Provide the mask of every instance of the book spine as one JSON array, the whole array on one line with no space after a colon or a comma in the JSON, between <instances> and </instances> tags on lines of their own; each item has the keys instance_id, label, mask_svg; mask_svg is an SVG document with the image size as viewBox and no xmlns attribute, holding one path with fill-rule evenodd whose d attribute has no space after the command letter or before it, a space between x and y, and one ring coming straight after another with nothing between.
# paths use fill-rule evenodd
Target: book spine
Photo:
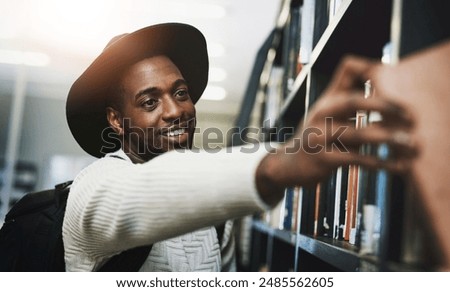
<instances>
[{"instance_id":1,"label":"book spine","mask_svg":"<svg viewBox=\"0 0 450 292\"><path fill-rule=\"evenodd\" d=\"M285 29L285 43L286 47L284 51L285 54L284 59L286 64L286 68L284 83L284 95L285 97L291 92L295 79L299 72L298 69L298 59L300 52L300 46L301 10L301 6L297 3L292 2L289 20L286 28Z\"/></svg>"},{"instance_id":2,"label":"book spine","mask_svg":"<svg viewBox=\"0 0 450 292\"><path fill-rule=\"evenodd\" d=\"M291 231L292 229L293 212L294 194L294 187L290 187L286 189L284 203L282 223L282 229Z\"/></svg>"},{"instance_id":3,"label":"book spine","mask_svg":"<svg viewBox=\"0 0 450 292\"><path fill-rule=\"evenodd\" d=\"M326 220L324 220L324 232L325 230L324 236L332 238L334 237L335 215L335 202L336 198L337 180L337 171L335 170L329 178L327 183L326 192L326 200L327 198L326 211L325 216Z\"/></svg>"},{"instance_id":4,"label":"book spine","mask_svg":"<svg viewBox=\"0 0 450 292\"><path fill-rule=\"evenodd\" d=\"M333 238L338 239L339 237L340 207L341 199L342 171L342 167L339 167L336 172L336 181L335 194L334 215L333 234Z\"/></svg>"},{"instance_id":5,"label":"book spine","mask_svg":"<svg viewBox=\"0 0 450 292\"><path fill-rule=\"evenodd\" d=\"M363 199L363 208L362 213L363 227L361 230L361 238L360 253L365 254L378 255L380 232L380 224L381 220L380 215L380 202L386 195L387 187L386 189L385 173L383 172L372 170L365 170L366 178L365 195ZM364 146L366 154L381 159L387 159L378 150L387 150L386 145L376 145L370 144ZM381 115L377 112L370 112L368 115L368 124L374 124L382 121ZM369 79L365 84L365 98L372 98L374 91L374 89Z\"/></svg>"},{"instance_id":6,"label":"book spine","mask_svg":"<svg viewBox=\"0 0 450 292\"><path fill-rule=\"evenodd\" d=\"M354 166L355 170L354 171L355 177L353 178L356 186L353 201L352 208L354 208L354 220L353 225L350 230L349 239L349 243L356 245L359 245L361 225L362 221L362 217L363 199L366 187L366 171L362 167L358 166ZM367 113L364 111L358 111L356 114L356 121L355 128L359 129L367 126ZM360 148L360 153L364 155L366 154L366 150L364 146Z\"/></svg>"},{"instance_id":7,"label":"book spine","mask_svg":"<svg viewBox=\"0 0 450 292\"><path fill-rule=\"evenodd\" d=\"M318 235L318 231L320 218L320 213L319 209L321 196L321 185L322 184L318 183L315 189L314 200L314 220L313 235L316 236Z\"/></svg>"},{"instance_id":8,"label":"book spine","mask_svg":"<svg viewBox=\"0 0 450 292\"><path fill-rule=\"evenodd\" d=\"M265 100L265 105L263 119L263 128L266 130L270 130L275 126L275 122L278 117L281 108L282 102L283 90L282 86L284 73L284 68L280 66L274 66L270 73L270 79L267 88Z\"/></svg>"},{"instance_id":9,"label":"book spine","mask_svg":"<svg viewBox=\"0 0 450 292\"><path fill-rule=\"evenodd\" d=\"M302 191L300 187L295 187L294 190L293 204L292 221L292 225L291 230L296 233L299 231L299 224L301 217L301 191Z\"/></svg>"},{"instance_id":10,"label":"book spine","mask_svg":"<svg viewBox=\"0 0 450 292\"><path fill-rule=\"evenodd\" d=\"M300 56L300 63L304 64L308 64L310 61L311 54L313 47L314 26L315 4L315 0L304 0L304 2L301 11L301 19Z\"/></svg>"},{"instance_id":11,"label":"book spine","mask_svg":"<svg viewBox=\"0 0 450 292\"><path fill-rule=\"evenodd\" d=\"M348 171L348 167L340 167L337 169L336 176L335 201L334 210L334 219L333 234L333 238L341 240L344 239L345 220L346 212L345 214L346 208L347 187Z\"/></svg>"}]
</instances>

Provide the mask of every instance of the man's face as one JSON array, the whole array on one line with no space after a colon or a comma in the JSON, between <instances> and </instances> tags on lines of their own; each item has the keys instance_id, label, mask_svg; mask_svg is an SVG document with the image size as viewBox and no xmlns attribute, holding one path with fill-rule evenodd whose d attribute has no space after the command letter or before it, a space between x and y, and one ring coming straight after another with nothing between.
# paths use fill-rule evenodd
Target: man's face
<instances>
[{"instance_id":1,"label":"man's face","mask_svg":"<svg viewBox=\"0 0 450 292\"><path fill-rule=\"evenodd\" d=\"M129 151L146 161L161 153L176 149L186 149L191 148L195 125L195 107L189 95L188 86L179 70L171 60L164 56L158 56L145 59L133 65L125 72L120 81L123 91L123 105L121 111L123 126L124 150Z\"/></svg>"}]
</instances>

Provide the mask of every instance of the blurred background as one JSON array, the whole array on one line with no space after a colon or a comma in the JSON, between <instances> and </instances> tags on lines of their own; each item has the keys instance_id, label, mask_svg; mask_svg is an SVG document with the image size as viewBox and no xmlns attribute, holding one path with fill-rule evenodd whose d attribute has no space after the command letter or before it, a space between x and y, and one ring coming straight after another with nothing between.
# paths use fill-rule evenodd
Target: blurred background
<instances>
[{"instance_id":1,"label":"blurred background","mask_svg":"<svg viewBox=\"0 0 450 292\"><path fill-rule=\"evenodd\" d=\"M114 0L68 0L14 1L0 0L0 151L1 221L7 208L7 202L14 202L25 192L37 189L48 188L67 179L73 179L79 170L94 160L80 148L71 135L65 119L65 102L70 86L102 50L106 44L113 36L161 22L184 22L194 25L202 31L207 39L210 58L210 83L197 105L198 125L201 131L209 127L219 128L224 133L234 125L258 49L274 27L280 8L281 0L147 0L122 1ZM201 148L201 139L197 139L196 146Z\"/></svg>"}]
</instances>

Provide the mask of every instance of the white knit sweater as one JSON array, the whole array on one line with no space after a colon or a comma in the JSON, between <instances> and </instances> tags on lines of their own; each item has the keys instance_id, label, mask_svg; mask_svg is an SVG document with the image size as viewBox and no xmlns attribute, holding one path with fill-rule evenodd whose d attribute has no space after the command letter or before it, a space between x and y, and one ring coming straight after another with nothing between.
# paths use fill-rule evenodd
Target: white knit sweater
<instances>
[{"instance_id":1,"label":"white knit sweater","mask_svg":"<svg viewBox=\"0 0 450 292\"><path fill-rule=\"evenodd\" d=\"M246 153L239 147L225 149L218 153L172 151L143 164L133 164L121 150L115 153L125 159L114 158L109 155L95 162L82 171L75 179L70 192L63 225L66 271L94 271L101 267L110 257L124 250L139 246L153 244L152 251L140 271L220 271L221 265L220 250L215 229L211 227L228 219L235 218L268 209L257 193L254 180L255 169L266 152L263 146L255 153ZM231 243L226 241L221 247Z\"/></svg>"}]
</instances>

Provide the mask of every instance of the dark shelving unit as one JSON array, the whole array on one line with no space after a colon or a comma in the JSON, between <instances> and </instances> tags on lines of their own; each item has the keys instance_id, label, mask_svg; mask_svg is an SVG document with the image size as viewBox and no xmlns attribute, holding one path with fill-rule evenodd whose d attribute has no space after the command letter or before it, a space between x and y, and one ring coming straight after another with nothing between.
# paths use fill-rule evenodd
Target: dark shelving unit
<instances>
[{"instance_id":1,"label":"dark shelving unit","mask_svg":"<svg viewBox=\"0 0 450 292\"><path fill-rule=\"evenodd\" d=\"M450 38L450 2L446 0L343 0L338 11L333 18L327 18L331 0L315 0L313 47L309 61L296 76L292 85L283 97L283 101L276 124L285 127L296 127L307 116L308 109L320 96L330 81L339 63L348 55L356 55L376 60L381 60L384 46L388 43L399 49L394 53L400 58ZM347 241L324 236L314 236L310 225L305 224L305 219L313 215L312 201L304 201L297 230L283 230L271 227L260 219L254 219L252 227L251 271L426 271L433 270L434 266L427 263L408 263L402 261L402 249L405 244L403 236L404 230L403 214L404 202L407 197L403 183L400 179L393 176L388 191L397 194L391 197L386 193L387 200L384 204L380 224L382 228L378 255L362 253L358 244L351 244ZM287 1L281 5L290 5L291 9L304 5L305 1ZM316 191L311 189L303 189L303 197L312 196ZM277 57L285 62L290 59ZM288 52L287 48L276 51ZM285 40L281 44L290 43Z\"/></svg>"}]
</instances>

